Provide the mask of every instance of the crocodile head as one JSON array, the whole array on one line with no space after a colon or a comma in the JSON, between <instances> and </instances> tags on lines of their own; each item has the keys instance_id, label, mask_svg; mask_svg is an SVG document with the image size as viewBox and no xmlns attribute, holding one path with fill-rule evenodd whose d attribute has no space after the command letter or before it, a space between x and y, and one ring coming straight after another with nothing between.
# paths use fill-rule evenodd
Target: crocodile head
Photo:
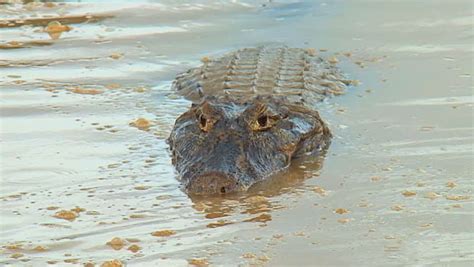
<instances>
[{"instance_id":1,"label":"crocodile head","mask_svg":"<svg viewBox=\"0 0 474 267\"><path fill-rule=\"evenodd\" d=\"M242 100L229 97L207 97L199 104L193 104L190 109L177 119L168 141L171 150L173 163L176 167L186 191L192 194L221 194L244 190L253 184L277 172L285 169L290 163L292 159L303 155L316 154L327 148L330 142L331 135L329 130L316 111L307 108L302 105L288 103L284 98L269 96L258 96L250 99Z\"/></svg>"}]
</instances>

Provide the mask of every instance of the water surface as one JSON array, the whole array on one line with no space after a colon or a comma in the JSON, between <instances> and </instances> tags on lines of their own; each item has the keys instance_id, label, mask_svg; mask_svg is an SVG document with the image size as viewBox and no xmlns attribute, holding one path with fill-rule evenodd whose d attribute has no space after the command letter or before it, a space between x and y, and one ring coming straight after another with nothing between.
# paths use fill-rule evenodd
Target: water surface
<instances>
[{"instance_id":1,"label":"water surface","mask_svg":"<svg viewBox=\"0 0 474 267\"><path fill-rule=\"evenodd\" d=\"M473 192L472 4L468 1L359 1L199 1L189 5L183 1L123 1L115 2L0 4L1 183L0 192L0 264L9 266L65 266L90 262L98 265L115 258L128 266L185 266L189 264L219 266L393 266L405 265L470 266L474 263ZM295 47L316 48L322 56L336 56L344 73L361 82L344 95L326 100L318 108L335 136L326 158L295 162L288 172L243 194L221 198L189 198L181 189L169 157L166 139L175 120L191 104L170 91L170 85L176 74L199 64L202 57L215 57L234 49L276 42ZM55 40L43 29L55 19L71 27ZM151 125L141 129L133 124L141 117ZM65 214L77 216L73 221L54 217Z\"/></svg>"}]
</instances>

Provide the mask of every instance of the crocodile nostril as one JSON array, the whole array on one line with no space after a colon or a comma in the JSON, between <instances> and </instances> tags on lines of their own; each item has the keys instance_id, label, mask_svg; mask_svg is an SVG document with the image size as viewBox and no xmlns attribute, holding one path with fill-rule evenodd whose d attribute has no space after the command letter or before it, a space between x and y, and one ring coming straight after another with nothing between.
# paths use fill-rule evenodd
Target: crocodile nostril
<instances>
[{"instance_id":1,"label":"crocodile nostril","mask_svg":"<svg viewBox=\"0 0 474 267\"><path fill-rule=\"evenodd\" d=\"M194 178L190 180L186 188L189 193L200 194L225 194L240 190L239 184L234 176L228 174L223 172L214 171L201 174Z\"/></svg>"}]
</instances>

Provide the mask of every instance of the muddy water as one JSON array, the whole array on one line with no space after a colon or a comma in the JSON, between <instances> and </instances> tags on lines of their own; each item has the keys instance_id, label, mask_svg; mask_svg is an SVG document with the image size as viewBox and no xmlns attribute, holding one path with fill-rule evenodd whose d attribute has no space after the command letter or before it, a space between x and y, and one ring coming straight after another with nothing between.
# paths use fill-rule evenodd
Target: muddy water
<instances>
[{"instance_id":1,"label":"muddy water","mask_svg":"<svg viewBox=\"0 0 474 267\"><path fill-rule=\"evenodd\" d=\"M0 264L15 266L67 266L116 260L128 266L256 266L361 266L404 265L469 266L474 263L472 183L473 167L472 4L468 1L361 1L272 1L222 2L201 1L191 4L180 1L57 3L0 5L0 75L1 113ZM189 106L189 102L172 93L168 88L176 73L198 65L203 56L213 57L237 48L267 43L278 42L297 47L314 47L324 56L337 56L340 66L350 78L359 80L361 84L344 95L327 101L318 108L335 135L326 158L295 162L288 172L243 194L224 198L190 198L181 191L165 143L175 118Z\"/></svg>"}]
</instances>

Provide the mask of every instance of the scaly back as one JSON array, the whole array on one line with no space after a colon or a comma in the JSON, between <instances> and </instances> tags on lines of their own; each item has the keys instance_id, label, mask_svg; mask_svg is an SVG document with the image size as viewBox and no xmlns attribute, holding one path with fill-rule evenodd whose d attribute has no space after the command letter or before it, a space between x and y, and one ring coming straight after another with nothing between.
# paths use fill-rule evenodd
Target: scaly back
<instances>
[{"instance_id":1,"label":"scaly back","mask_svg":"<svg viewBox=\"0 0 474 267\"><path fill-rule=\"evenodd\" d=\"M320 57L316 53L313 49L289 48L285 46L262 46L255 48L245 48L227 54L219 58L210 60L203 60L203 65L178 75L173 83L173 87L177 92L193 102L200 102L205 96L222 96L226 95L241 98L253 97L259 95L283 96L293 103L304 103L312 106L328 96L342 94L351 81L344 78L337 67Z\"/></svg>"}]
</instances>

